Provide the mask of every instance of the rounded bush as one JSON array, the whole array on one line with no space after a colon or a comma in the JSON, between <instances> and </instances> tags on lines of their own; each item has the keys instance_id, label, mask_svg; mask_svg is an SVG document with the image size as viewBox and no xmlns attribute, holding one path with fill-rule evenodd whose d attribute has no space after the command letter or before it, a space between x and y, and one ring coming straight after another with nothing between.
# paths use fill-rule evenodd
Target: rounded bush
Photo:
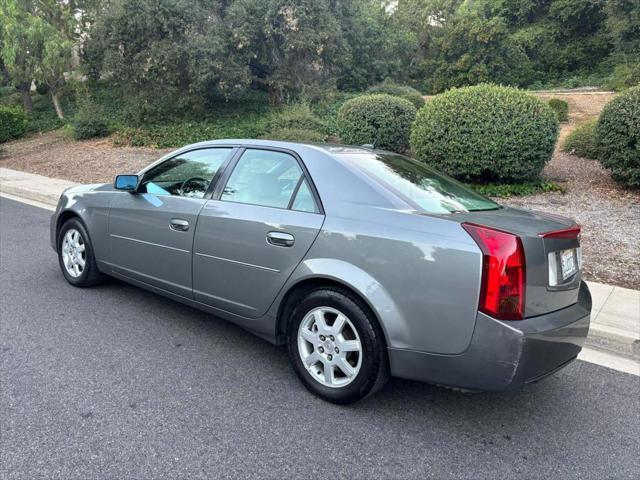
<instances>
[{"instance_id":1,"label":"rounded bush","mask_svg":"<svg viewBox=\"0 0 640 480\"><path fill-rule=\"evenodd\" d=\"M617 96L605 106L600 116L596 127L599 147L599 159L603 166L611 170L613 178L624 185L633 188L640 188L640 86L635 86Z\"/></svg>"},{"instance_id":2,"label":"rounded bush","mask_svg":"<svg viewBox=\"0 0 640 480\"><path fill-rule=\"evenodd\" d=\"M300 128L279 128L271 131L261 136L261 138L284 141L320 143L325 142L327 137L324 133L315 130Z\"/></svg>"},{"instance_id":3,"label":"rounded bush","mask_svg":"<svg viewBox=\"0 0 640 480\"><path fill-rule=\"evenodd\" d=\"M482 84L476 86L453 89L436 96L419 111L411 132L411 146L417 159L455 177L478 183L486 182L509 183L537 179L545 165L552 156L559 128L557 116L547 103L519 89L488 84Z\"/></svg>"},{"instance_id":4,"label":"rounded bush","mask_svg":"<svg viewBox=\"0 0 640 480\"><path fill-rule=\"evenodd\" d=\"M389 150L396 152L405 152L409 146L409 138L411 126L416 116L416 109L408 100L384 94L375 94L356 97L344 103L338 113L338 133L344 143L357 145L372 144L377 148Z\"/></svg>"},{"instance_id":5,"label":"rounded bush","mask_svg":"<svg viewBox=\"0 0 640 480\"><path fill-rule=\"evenodd\" d=\"M559 121L562 122L568 121L568 104L566 101L554 98L548 101L549 106L555 111Z\"/></svg>"},{"instance_id":6,"label":"rounded bush","mask_svg":"<svg viewBox=\"0 0 640 480\"><path fill-rule=\"evenodd\" d=\"M307 104L293 104L285 107L274 115L269 122L269 129L274 131L286 129L323 130L324 126L322 122L311 110Z\"/></svg>"},{"instance_id":7,"label":"rounded bush","mask_svg":"<svg viewBox=\"0 0 640 480\"><path fill-rule=\"evenodd\" d=\"M75 116L72 125L72 132L74 140L80 140L109 135L109 128L104 116L104 112L98 105L90 104L83 104Z\"/></svg>"},{"instance_id":8,"label":"rounded bush","mask_svg":"<svg viewBox=\"0 0 640 480\"><path fill-rule=\"evenodd\" d=\"M562 146L562 150L576 155L585 158L594 160L598 159L598 142L596 129L597 119L592 119L578 125L566 138Z\"/></svg>"},{"instance_id":9,"label":"rounded bush","mask_svg":"<svg viewBox=\"0 0 640 480\"><path fill-rule=\"evenodd\" d=\"M386 82L368 89L367 93L372 94L386 94L403 98L410 101L414 105L416 109L419 109L425 105L425 101L421 93L412 87L400 85L392 82Z\"/></svg>"},{"instance_id":10,"label":"rounded bush","mask_svg":"<svg viewBox=\"0 0 640 480\"><path fill-rule=\"evenodd\" d=\"M4 142L13 138L17 138L21 136L25 133L28 122L28 118L24 112L19 108L7 107L0 107L0 142Z\"/></svg>"}]
</instances>

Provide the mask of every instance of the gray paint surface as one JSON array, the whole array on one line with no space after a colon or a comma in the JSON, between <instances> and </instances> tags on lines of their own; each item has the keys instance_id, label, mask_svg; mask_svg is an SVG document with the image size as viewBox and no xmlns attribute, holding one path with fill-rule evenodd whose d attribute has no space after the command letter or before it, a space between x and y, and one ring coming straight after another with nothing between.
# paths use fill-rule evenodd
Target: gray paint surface
<instances>
[{"instance_id":1,"label":"gray paint surface","mask_svg":"<svg viewBox=\"0 0 640 480\"><path fill-rule=\"evenodd\" d=\"M469 349L476 326L482 262L480 248L461 226L461 222L476 222L521 235L527 261L527 288L525 316L536 316L562 310L578 302L579 273L571 284L552 292L547 286L546 248L550 245L537 234L571 225L571 221L508 208L488 212L430 215L419 211L357 169L341 156L341 152L364 151L353 147L307 145L255 140L224 140L187 146L158 161L190 149L220 146L278 148L299 157L320 197L320 214L218 201L221 188L217 186L212 198L195 199L120 192L107 185L70 189L61 199L51 227L55 230L58 216L73 212L83 218L96 242L96 252L100 267L110 274L220 316L275 342L279 341L278 311L288 291L304 280L328 278L338 282L357 292L375 313L385 334L388 348L434 355L458 356ZM268 245L265 236L269 231L295 236L293 247ZM175 232L168 227L173 217L187 220L192 227L186 232ZM222 177L228 176L234 160L230 159ZM392 365L392 371L401 376L402 365ZM578 246L566 240L562 248Z\"/></svg>"}]
</instances>

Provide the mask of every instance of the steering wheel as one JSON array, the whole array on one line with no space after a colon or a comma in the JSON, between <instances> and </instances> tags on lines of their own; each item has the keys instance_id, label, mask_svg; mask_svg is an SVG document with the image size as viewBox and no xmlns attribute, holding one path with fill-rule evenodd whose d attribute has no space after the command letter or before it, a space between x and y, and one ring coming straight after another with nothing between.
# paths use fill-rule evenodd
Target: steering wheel
<instances>
[{"instance_id":1,"label":"steering wheel","mask_svg":"<svg viewBox=\"0 0 640 480\"><path fill-rule=\"evenodd\" d=\"M209 185L209 181L204 178L195 176L187 179L182 183L178 190L181 196L188 196L185 194L189 193L202 191L203 196ZM185 187L191 183L202 183L202 189L197 189L197 185L193 185L193 186L187 190Z\"/></svg>"}]
</instances>

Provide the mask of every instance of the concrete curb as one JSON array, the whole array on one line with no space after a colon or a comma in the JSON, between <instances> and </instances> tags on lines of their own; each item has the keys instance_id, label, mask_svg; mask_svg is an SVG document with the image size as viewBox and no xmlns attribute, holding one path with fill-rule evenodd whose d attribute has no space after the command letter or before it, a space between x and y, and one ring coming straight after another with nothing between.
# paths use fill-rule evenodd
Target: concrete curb
<instances>
[{"instance_id":1,"label":"concrete curb","mask_svg":"<svg viewBox=\"0 0 640 480\"><path fill-rule=\"evenodd\" d=\"M591 292L593 301L591 327L586 345L591 348L620 356L640 363L640 291L609 285L592 282L587 282Z\"/></svg>"},{"instance_id":2,"label":"concrete curb","mask_svg":"<svg viewBox=\"0 0 640 480\"><path fill-rule=\"evenodd\" d=\"M55 207L61 194L66 189L79 184L70 181L59 179L55 179L39 175L4 168L0 168L0 192L33 201L50 205Z\"/></svg>"},{"instance_id":3,"label":"concrete curb","mask_svg":"<svg viewBox=\"0 0 640 480\"><path fill-rule=\"evenodd\" d=\"M590 348L636 362L640 362L640 291L627 289L620 287L592 282L588 282L593 298L592 320L590 332L586 344ZM56 207L60 194L66 189L78 185L77 183L4 168L0 168L0 192L20 198Z\"/></svg>"}]
</instances>

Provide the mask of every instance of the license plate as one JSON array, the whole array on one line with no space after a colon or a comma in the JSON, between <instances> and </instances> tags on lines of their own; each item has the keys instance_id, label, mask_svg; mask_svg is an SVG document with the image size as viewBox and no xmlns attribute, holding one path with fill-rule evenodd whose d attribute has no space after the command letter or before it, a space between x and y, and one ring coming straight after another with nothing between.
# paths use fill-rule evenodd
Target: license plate
<instances>
[{"instance_id":1,"label":"license plate","mask_svg":"<svg viewBox=\"0 0 640 480\"><path fill-rule=\"evenodd\" d=\"M568 249L560 252L561 273L563 281L572 276L577 272L578 268L576 258L576 249Z\"/></svg>"}]
</instances>

